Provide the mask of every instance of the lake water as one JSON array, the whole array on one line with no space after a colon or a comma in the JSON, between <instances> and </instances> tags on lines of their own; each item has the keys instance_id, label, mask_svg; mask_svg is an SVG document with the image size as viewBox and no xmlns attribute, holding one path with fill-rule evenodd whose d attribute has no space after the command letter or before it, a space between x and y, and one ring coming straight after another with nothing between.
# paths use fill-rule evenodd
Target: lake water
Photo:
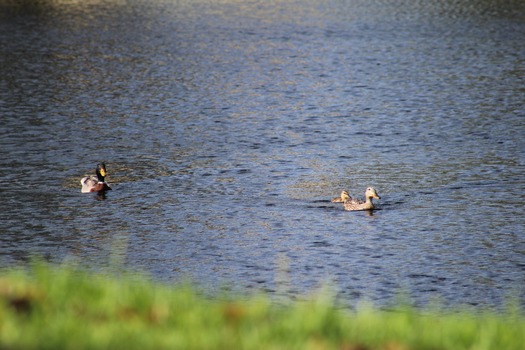
<instances>
[{"instance_id":1,"label":"lake water","mask_svg":"<svg viewBox=\"0 0 525 350\"><path fill-rule=\"evenodd\" d=\"M446 306L469 305L500 308L512 297L525 304L525 1L323 0L234 1L230 0L116 1L5 1L0 1L0 178L1 204L0 266L22 264L35 253L54 263L72 259L89 268L100 269L117 264L167 282L190 280L209 291L227 288L242 292L265 291L271 295L295 298L313 292L326 282L332 285L341 301L350 305L366 300L380 306L389 305L402 290L419 306L438 299ZM347 188L353 196L363 196L366 186L374 186L382 198L375 212L348 212L329 200ZM107 163L112 190L103 197L81 193L79 180L102 160Z\"/></svg>"}]
</instances>

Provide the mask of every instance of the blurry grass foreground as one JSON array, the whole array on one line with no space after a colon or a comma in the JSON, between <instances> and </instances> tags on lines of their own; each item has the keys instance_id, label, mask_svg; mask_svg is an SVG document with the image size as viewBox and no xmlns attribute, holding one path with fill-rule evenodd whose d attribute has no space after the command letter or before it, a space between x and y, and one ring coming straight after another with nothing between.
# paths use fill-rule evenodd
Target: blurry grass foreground
<instances>
[{"instance_id":1,"label":"blurry grass foreground","mask_svg":"<svg viewBox=\"0 0 525 350\"><path fill-rule=\"evenodd\" d=\"M339 309L325 296L283 305L272 303L267 296L256 296L238 299L231 297L205 298L189 286L170 286L152 282L148 278L123 275L117 277L99 273L91 273L72 267L55 267L45 264L35 264L29 269L4 270L0 272L0 349L275 349L523 349L525 342L525 318L518 308L501 313L484 311L425 311L401 306L397 311L386 311L363 307L355 311Z\"/></svg>"}]
</instances>

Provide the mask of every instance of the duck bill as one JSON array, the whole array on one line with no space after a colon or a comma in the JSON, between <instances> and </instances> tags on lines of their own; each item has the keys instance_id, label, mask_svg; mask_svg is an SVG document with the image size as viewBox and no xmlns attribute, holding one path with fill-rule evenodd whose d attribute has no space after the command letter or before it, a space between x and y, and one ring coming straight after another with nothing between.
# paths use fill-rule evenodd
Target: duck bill
<instances>
[{"instance_id":1,"label":"duck bill","mask_svg":"<svg viewBox=\"0 0 525 350\"><path fill-rule=\"evenodd\" d=\"M105 168L101 168L100 171L100 173L104 178L107 174Z\"/></svg>"}]
</instances>

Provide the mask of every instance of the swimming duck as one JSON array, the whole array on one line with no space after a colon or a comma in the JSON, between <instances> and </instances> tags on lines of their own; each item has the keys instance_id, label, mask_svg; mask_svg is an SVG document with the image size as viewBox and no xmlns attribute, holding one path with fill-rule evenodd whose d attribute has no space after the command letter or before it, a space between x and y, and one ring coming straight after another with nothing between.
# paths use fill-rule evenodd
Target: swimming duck
<instances>
[{"instance_id":1,"label":"swimming duck","mask_svg":"<svg viewBox=\"0 0 525 350\"><path fill-rule=\"evenodd\" d=\"M365 201L360 200L356 199L346 200L343 204L344 209L349 211L366 210L371 210L375 208L372 202L372 198L381 199L376 190L372 187L368 187L365 192Z\"/></svg>"},{"instance_id":2,"label":"swimming duck","mask_svg":"<svg viewBox=\"0 0 525 350\"><path fill-rule=\"evenodd\" d=\"M82 186L81 193L97 192L106 191L111 189L104 179L107 174L106 170L105 163L98 163L96 170L96 176L91 175L83 178L80 181Z\"/></svg>"},{"instance_id":3,"label":"swimming duck","mask_svg":"<svg viewBox=\"0 0 525 350\"><path fill-rule=\"evenodd\" d=\"M347 201L352 200L352 198L346 190L343 190L340 197L336 197L331 200L332 203L343 203Z\"/></svg>"}]
</instances>

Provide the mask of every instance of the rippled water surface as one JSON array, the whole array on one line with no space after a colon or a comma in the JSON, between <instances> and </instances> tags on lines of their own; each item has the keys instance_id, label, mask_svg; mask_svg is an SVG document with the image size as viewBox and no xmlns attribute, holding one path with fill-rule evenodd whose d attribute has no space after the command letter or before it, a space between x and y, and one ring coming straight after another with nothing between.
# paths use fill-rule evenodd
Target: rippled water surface
<instances>
[{"instance_id":1,"label":"rippled water surface","mask_svg":"<svg viewBox=\"0 0 525 350\"><path fill-rule=\"evenodd\" d=\"M332 283L342 301L351 304L365 300L385 306L402 290L420 305L436 299L447 305L467 304L498 307L514 296L525 306L525 5L522 1L366 1L362 0L288 1L73 1L0 1L0 183L2 200L0 246L0 265L11 266L38 254L55 263L74 258L87 267L102 268L121 260L128 268L149 273L159 280L174 282L189 279L211 291L227 286L240 291L262 291L294 297L313 291L324 283ZM376 212L347 212L329 200L346 188L355 196L363 196L366 186L374 186L382 197ZM113 190L103 197L80 193L79 178L93 171L100 160L106 161Z\"/></svg>"}]
</instances>

